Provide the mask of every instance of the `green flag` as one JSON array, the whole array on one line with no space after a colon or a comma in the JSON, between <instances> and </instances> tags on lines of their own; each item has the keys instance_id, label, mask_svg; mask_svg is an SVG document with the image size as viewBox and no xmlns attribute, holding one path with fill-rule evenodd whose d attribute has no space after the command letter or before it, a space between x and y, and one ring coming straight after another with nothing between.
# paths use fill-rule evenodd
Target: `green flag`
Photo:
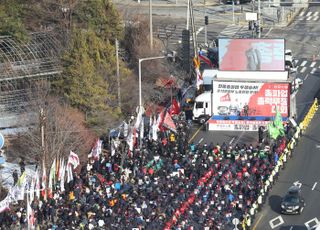
<instances>
[{"instance_id":1,"label":"green flag","mask_svg":"<svg viewBox=\"0 0 320 230\"><path fill-rule=\"evenodd\" d=\"M274 122L270 122L268 125L268 131L270 138L274 139L278 139L277 138L280 134L279 129L274 126Z\"/></svg>"},{"instance_id":2,"label":"green flag","mask_svg":"<svg viewBox=\"0 0 320 230\"><path fill-rule=\"evenodd\" d=\"M284 127L283 125L281 113L279 112L277 106L276 108L276 114L273 124L274 122L274 126L278 129L279 133L280 136L284 136L285 132L284 131Z\"/></svg>"}]
</instances>

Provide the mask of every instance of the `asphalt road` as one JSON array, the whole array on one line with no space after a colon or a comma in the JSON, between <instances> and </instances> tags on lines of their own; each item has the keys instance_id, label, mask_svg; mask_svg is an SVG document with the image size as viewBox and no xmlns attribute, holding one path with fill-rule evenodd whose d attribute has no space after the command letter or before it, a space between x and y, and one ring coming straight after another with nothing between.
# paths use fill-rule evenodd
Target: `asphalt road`
<instances>
[{"instance_id":1,"label":"asphalt road","mask_svg":"<svg viewBox=\"0 0 320 230\"><path fill-rule=\"evenodd\" d=\"M287 164L285 170L281 171L279 179L271 191L263 208L256 216L253 229L264 229L297 230L314 229L315 225L320 223L320 159L320 112L318 111L306 132L301 139L294 152L294 156ZM320 65L319 57L320 45L320 27L318 15L320 11L319 6L312 6L304 10L297 16L292 25L283 30L273 30L272 36L282 36L286 38L287 43L287 47L292 49L297 58L298 68L298 76L305 80L302 88L297 95L297 108L300 119L304 116L307 108L320 88L320 75L319 71ZM290 186L297 181L302 184L302 194L306 202L306 207L301 215L296 216L284 215L280 215L280 204L281 198L287 191Z\"/></svg>"},{"instance_id":2,"label":"asphalt road","mask_svg":"<svg viewBox=\"0 0 320 230\"><path fill-rule=\"evenodd\" d=\"M320 112L318 111L306 132L302 137L294 151L293 156L287 163L284 170L280 171L280 176L269 195L261 212L257 214L254 229L259 229L302 230L309 229L306 227L314 227L320 220L320 150ZM302 184L301 188L303 197L305 198L306 206L301 215L280 215L280 204L281 198L287 191L290 186L297 181Z\"/></svg>"}]
</instances>

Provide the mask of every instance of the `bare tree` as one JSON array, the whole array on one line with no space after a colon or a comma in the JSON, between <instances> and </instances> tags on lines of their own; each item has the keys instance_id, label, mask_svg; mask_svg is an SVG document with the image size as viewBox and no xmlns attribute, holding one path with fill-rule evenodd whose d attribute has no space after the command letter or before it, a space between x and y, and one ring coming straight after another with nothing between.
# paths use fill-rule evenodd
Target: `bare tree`
<instances>
[{"instance_id":1,"label":"bare tree","mask_svg":"<svg viewBox=\"0 0 320 230\"><path fill-rule=\"evenodd\" d=\"M72 151L78 154L82 159L86 158L92 146L97 135L86 127L85 122L85 115L77 110L70 107L69 105L58 98L49 94L49 85L44 81L30 92L30 98L30 107L26 113L29 114L25 119L32 117L39 117L39 119L33 119L34 123L28 128L28 132L21 134L16 138L11 141L10 150L15 152L17 157L20 157L30 162L38 163L43 159L45 159L47 165L51 164L55 157L66 157ZM42 124L44 128L44 149L43 146L43 142L41 138L41 128ZM40 110L43 110L43 119L40 118Z\"/></svg>"}]
</instances>

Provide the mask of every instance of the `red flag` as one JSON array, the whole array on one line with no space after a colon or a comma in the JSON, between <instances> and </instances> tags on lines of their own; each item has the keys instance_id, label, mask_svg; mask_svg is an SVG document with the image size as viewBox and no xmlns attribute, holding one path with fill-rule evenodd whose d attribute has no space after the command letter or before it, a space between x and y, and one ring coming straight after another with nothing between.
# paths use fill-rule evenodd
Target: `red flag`
<instances>
[{"instance_id":1,"label":"red flag","mask_svg":"<svg viewBox=\"0 0 320 230\"><path fill-rule=\"evenodd\" d=\"M163 131L163 126L162 128L163 124L165 115L165 110L163 109L159 115L157 121L157 123L156 123L160 131Z\"/></svg>"},{"instance_id":2,"label":"red flag","mask_svg":"<svg viewBox=\"0 0 320 230\"><path fill-rule=\"evenodd\" d=\"M172 100L172 104L169 110L170 115L177 114L181 113L180 112L180 108L179 104L175 98Z\"/></svg>"},{"instance_id":3,"label":"red flag","mask_svg":"<svg viewBox=\"0 0 320 230\"><path fill-rule=\"evenodd\" d=\"M199 58L207 64L208 64L212 69L213 65L211 61L208 57L204 56L199 53Z\"/></svg>"},{"instance_id":4,"label":"red flag","mask_svg":"<svg viewBox=\"0 0 320 230\"><path fill-rule=\"evenodd\" d=\"M170 114L168 113L166 113L163 123L163 126L169 129L174 132L176 132L176 126L172 119Z\"/></svg>"}]
</instances>

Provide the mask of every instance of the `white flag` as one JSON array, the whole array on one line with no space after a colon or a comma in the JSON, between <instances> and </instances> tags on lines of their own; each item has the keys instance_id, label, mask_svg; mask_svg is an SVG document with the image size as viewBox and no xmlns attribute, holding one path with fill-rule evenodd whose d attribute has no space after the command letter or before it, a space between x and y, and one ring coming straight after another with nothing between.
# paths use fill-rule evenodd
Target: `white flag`
<instances>
[{"instance_id":1,"label":"white flag","mask_svg":"<svg viewBox=\"0 0 320 230\"><path fill-rule=\"evenodd\" d=\"M152 129L152 140L157 141L158 139L158 135L159 125L157 121L156 116L154 118Z\"/></svg>"},{"instance_id":2,"label":"white flag","mask_svg":"<svg viewBox=\"0 0 320 230\"><path fill-rule=\"evenodd\" d=\"M27 215L28 229L34 229L35 218L34 217L34 212L31 207L30 202L31 202L27 197Z\"/></svg>"},{"instance_id":3,"label":"white flag","mask_svg":"<svg viewBox=\"0 0 320 230\"><path fill-rule=\"evenodd\" d=\"M65 191L64 185L65 179L66 166L63 158L62 163L63 164L59 167L61 167L60 172L61 172L59 178L60 176L60 190L61 192Z\"/></svg>"},{"instance_id":4,"label":"white flag","mask_svg":"<svg viewBox=\"0 0 320 230\"><path fill-rule=\"evenodd\" d=\"M144 137L144 119L142 118L140 126L140 135L141 141Z\"/></svg>"},{"instance_id":5,"label":"white flag","mask_svg":"<svg viewBox=\"0 0 320 230\"><path fill-rule=\"evenodd\" d=\"M72 151L70 151L70 154L68 160L68 166L70 163L73 167L74 170L80 163L80 161L78 155Z\"/></svg>"},{"instance_id":6,"label":"white flag","mask_svg":"<svg viewBox=\"0 0 320 230\"><path fill-rule=\"evenodd\" d=\"M36 183L36 174L32 176L30 187L29 192L30 201L31 203L34 199L34 191Z\"/></svg>"},{"instance_id":7,"label":"white flag","mask_svg":"<svg viewBox=\"0 0 320 230\"><path fill-rule=\"evenodd\" d=\"M142 116L143 114L143 109L139 109L139 111L137 115L136 121L134 127L137 129L139 129L143 118Z\"/></svg>"},{"instance_id":8,"label":"white flag","mask_svg":"<svg viewBox=\"0 0 320 230\"><path fill-rule=\"evenodd\" d=\"M102 141L100 139L96 139L98 140L95 143L95 144L90 153L88 156L88 158L91 158L92 157L97 160L98 159L102 152Z\"/></svg>"},{"instance_id":9,"label":"white flag","mask_svg":"<svg viewBox=\"0 0 320 230\"><path fill-rule=\"evenodd\" d=\"M134 138L133 129L135 128L131 129L130 130L130 131L127 137L127 140L126 141L129 147L129 149L132 153L133 149L134 143Z\"/></svg>"},{"instance_id":10,"label":"white flag","mask_svg":"<svg viewBox=\"0 0 320 230\"><path fill-rule=\"evenodd\" d=\"M68 183L73 180L73 178L72 167L70 163L67 164L67 170L66 168L67 172L67 183Z\"/></svg>"},{"instance_id":11,"label":"white flag","mask_svg":"<svg viewBox=\"0 0 320 230\"><path fill-rule=\"evenodd\" d=\"M40 179L39 172L37 169L36 173L35 177L36 177L35 187L36 189L36 193L37 199L40 199Z\"/></svg>"}]
</instances>

